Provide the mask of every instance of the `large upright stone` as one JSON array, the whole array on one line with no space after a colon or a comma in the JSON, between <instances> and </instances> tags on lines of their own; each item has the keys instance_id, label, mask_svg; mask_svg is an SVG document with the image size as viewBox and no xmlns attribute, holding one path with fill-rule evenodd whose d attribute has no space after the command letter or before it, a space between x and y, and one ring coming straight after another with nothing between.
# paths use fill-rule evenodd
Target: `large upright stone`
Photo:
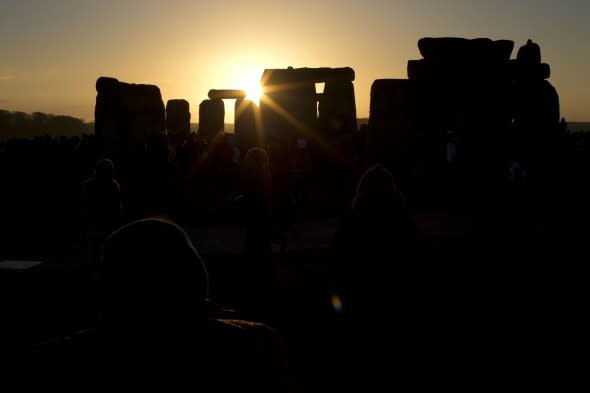
<instances>
[{"instance_id":1,"label":"large upright stone","mask_svg":"<svg viewBox=\"0 0 590 393\"><path fill-rule=\"evenodd\" d=\"M411 157L412 144L410 81L402 79L379 79L374 81L371 87L370 106L370 111L367 140L367 164L371 165L379 163L387 166L399 180Z\"/></svg>"},{"instance_id":2,"label":"large upright stone","mask_svg":"<svg viewBox=\"0 0 590 393\"><path fill-rule=\"evenodd\" d=\"M190 122L191 116L189 106L189 102L183 99L172 99L167 101L166 110L166 126L169 138L173 146L179 146L190 134Z\"/></svg>"},{"instance_id":3,"label":"large upright stone","mask_svg":"<svg viewBox=\"0 0 590 393\"><path fill-rule=\"evenodd\" d=\"M284 69L265 69L260 82L263 92L260 102L260 110L263 136L284 146L294 155L293 162L306 162L310 165L294 165L295 167L314 168L311 172L297 170L295 177L305 184L309 178L323 179L313 183L318 185L318 198L327 198L330 193L336 198L348 200L352 176L357 164L357 149L354 143L357 132L353 82L355 78L354 70L348 67L340 68L290 68ZM324 93L318 94L316 90L316 83L324 83Z\"/></svg>"},{"instance_id":4,"label":"large upright stone","mask_svg":"<svg viewBox=\"0 0 590 393\"><path fill-rule=\"evenodd\" d=\"M549 65L541 62L540 46L529 39L526 44L519 49L517 59L513 62L514 94L515 113L514 114L515 126L532 133L548 133L557 128L560 120L559 100L556 90L547 79L550 75Z\"/></svg>"},{"instance_id":5,"label":"large upright stone","mask_svg":"<svg viewBox=\"0 0 590 393\"><path fill-rule=\"evenodd\" d=\"M164 133L166 128L165 121L165 107L158 87L154 85L138 84L132 84L121 82L114 78L99 77L96 84L97 95L95 109L95 132L99 150L110 151L122 146L138 146L143 145L153 137Z\"/></svg>"},{"instance_id":6,"label":"large upright stone","mask_svg":"<svg viewBox=\"0 0 590 393\"><path fill-rule=\"evenodd\" d=\"M199 106L199 123L198 136L204 139L211 140L224 131L225 107L222 99L208 99L202 101Z\"/></svg>"},{"instance_id":7,"label":"large upright stone","mask_svg":"<svg viewBox=\"0 0 590 393\"><path fill-rule=\"evenodd\" d=\"M558 148L559 138L558 134L560 118L560 111L559 98L556 90L547 79L549 75L549 66L541 62L540 46L529 39L526 44L519 49L517 58L513 63L514 90L513 94L514 110L513 115L514 155L530 168L529 174L533 172L533 180L535 172L540 178L554 162L550 160L557 155L550 153Z\"/></svg>"},{"instance_id":8,"label":"large upright stone","mask_svg":"<svg viewBox=\"0 0 590 393\"><path fill-rule=\"evenodd\" d=\"M326 81L323 93L319 96L318 111L319 131L324 134L348 134L356 132L357 128L356 107L353 83L348 81Z\"/></svg>"},{"instance_id":9,"label":"large upright stone","mask_svg":"<svg viewBox=\"0 0 590 393\"><path fill-rule=\"evenodd\" d=\"M354 70L348 67L338 68L321 67L317 68L290 68L284 69L266 69L261 78L261 84L264 94L260 104L260 109L264 134L277 137L291 141L301 137L309 140L318 138L318 128L337 129L342 131L356 129L352 124L351 117L356 115L352 82L355 78ZM327 87L324 91L325 99L319 98L322 109L320 114L322 126L318 127L318 95L315 88L315 83L325 83ZM336 121L340 121L343 126L337 126ZM336 97L338 93L343 93L343 97Z\"/></svg>"},{"instance_id":10,"label":"large upright stone","mask_svg":"<svg viewBox=\"0 0 590 393\"><path fill-rule=\"evenodd\" d=\"M311 73L306 69L290 69L268 69L264 71L261 80L264 96L260 103L260 109L263 133L267 136L280 138L290 143L298 137L314 138L317 127L317 100L314 80Z\"/></svg>"},{"instance_id":11,"label":"large upright stone","mask_svg":"<svg viewBox=\"0 0 590 393\"><path fill-rule=\"evenodd\" d=\"M513 78L517 83L524 82L528 83L533 82L537 82L550 77L550 68L548 64L541 62L541 54L539 45L528 39L526 44L520 47L517 53L517 58L511 61L510 64Z\"/></svg>"},{"instance_id":12,"label":"large upright stone","mask_svg":"<svg viewBox=\"0 0 590 393\"><path fill-rule=\"evenodd\" d=\"M413 83L413 107L414 131L426 150L435 161L444 156L447 134L452 134L457 146L459 158L470 165L487 160L484 156L494 149L510 129L512 120L512 92L514 68L509 59L514 46L513 40L493 40L486 38L469 39L452 37L432 38L419 39L418 46L423 59L408 61L408 77Z\"/></svg>"},{"instance_id":13,"label":"large upright stone","mask_svg":"<svg viewBox=\"0 0 590 393\"><path fill-rule=\"evenodd\" d=\"M262 147L266 146L265 139L260 131L259 122L260 124L258 106L252 101L241 98L236 100L235 105L235 115L234 132L241 148L244 152L253 147Z\"/></svg>"},{"instance_id":14,"label":"large upright stone","mask_svg":"<svg viewBox=\"0 0 590 393\"><path fill-rule=\"evenodd\" d=\"M517 53L517 59L520 63L530 65L537 64L541 64L541 57L540 46L536 43L535 43L530 39L528 39L526 44L520 47Z\"/></svg>"}]
</instances>

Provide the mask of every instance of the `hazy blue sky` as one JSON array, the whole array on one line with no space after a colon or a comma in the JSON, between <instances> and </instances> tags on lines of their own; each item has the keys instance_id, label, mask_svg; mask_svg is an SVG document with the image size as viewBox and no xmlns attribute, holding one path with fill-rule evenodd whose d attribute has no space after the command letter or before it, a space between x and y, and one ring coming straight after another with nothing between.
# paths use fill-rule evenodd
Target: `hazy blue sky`
<instances>
[{"instance_id":1,"label":"hazy blue sky","mask_svg":"<svg viewBox=\"0 0 590 393\"><path fill-rule=\"evenodd\" d=\"M355 90L359 117L368 117L370 85L376 78L406 78L407 60L421 58L417 46L418 38L429 36L487 37L494 39L509 39L515 42L514 57L518 48L530 38L541 46L542 60L551 65L551 81L560 95L562 116L571 121L590 121L590 0L396 0L378 1L328 0L210 1L158 0L0 0L0 108L29 112L38 111L76 116L91 122L96 98L95 81L100 75L111 76L130 83L148 83L159 85L164 100L181 97L190 101L193 120L197 120L199 104L211 88L242 88L258 80L264 68L351 66L356 72Z\"/></svg>"}]
</instances>

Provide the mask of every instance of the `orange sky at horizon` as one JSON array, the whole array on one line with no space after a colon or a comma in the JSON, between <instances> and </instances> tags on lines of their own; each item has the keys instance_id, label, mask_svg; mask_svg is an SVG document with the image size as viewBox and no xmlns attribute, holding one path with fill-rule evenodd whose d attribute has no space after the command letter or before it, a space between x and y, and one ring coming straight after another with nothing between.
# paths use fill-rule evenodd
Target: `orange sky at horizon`
<instances>
[{"instance_id":1,"label":"orange sky at horizon","mask_svg":"<svg viewBox=\"0 0 590 393\"><path fill-rule=\"evenodd\" d=\"M253 0L249 2L222 0L213 3L179 0L161 1L67 0L21 2L16 0L5 0L0 18L0 108L31 113L35 111L75 116L87 121L94 121L95 83L99 76L111 76L128 83L147 83L159 86L164 101L181 98L189 100L192 122L198 122L198 108L210 89L241 88L258 80L265 68L308 67L352 67L356 72L355 89L358 118L369 117L370 84L381 78L407 78L407 60L422 58L416 43L421 37L452 36L471 38L512 39L516 45L511 57L530 38L540 44L543 60L551 66L551 82L560 95L561 115L569 121L590 121L590 53L585 46L585 38L590 37L587 8L582 0L524 0L515 5L506 0L496 2L452 0L447 2L398 0L386 1L319 1L301 0L297 2ZM229 100L226 104L226 123L233 122L233 104Z\"/></svg>"}]
</instances>

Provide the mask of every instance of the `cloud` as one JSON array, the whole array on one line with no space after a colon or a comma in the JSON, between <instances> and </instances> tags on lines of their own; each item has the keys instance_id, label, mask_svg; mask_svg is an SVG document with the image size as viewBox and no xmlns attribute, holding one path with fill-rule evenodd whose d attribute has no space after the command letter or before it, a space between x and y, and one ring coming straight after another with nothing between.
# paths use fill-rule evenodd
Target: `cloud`
<instances>
[{"instance_id":1,"label":"cloud","mask_svg":"<svg viewBox=\"0 0 590 393\"><path fill-rule=\"evenodd\" d=\"M0 81L6 81L15 79L15 76L13 75L0 75Z\"/></svg>"}]
</instances>

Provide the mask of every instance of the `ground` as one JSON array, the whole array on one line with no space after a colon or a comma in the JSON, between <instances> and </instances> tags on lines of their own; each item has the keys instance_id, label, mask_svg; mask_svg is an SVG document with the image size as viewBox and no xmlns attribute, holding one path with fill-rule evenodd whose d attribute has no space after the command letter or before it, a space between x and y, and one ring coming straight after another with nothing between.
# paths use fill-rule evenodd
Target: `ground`
<instances>
[{"instance_id":1,"label":"ground","mask_svg":"<svg viewBox=\"0 0 590 393\"><path fill-rule=\"evenodd\" d=\"M532 348L534 340L543 340L551 349L558 340L568 343L576 342L581 326L576 308L583 306L582 298L583 286L580 254L585 248L582 238L569 230L573 216L544 207L520 216L500 214L497 210L481 207L414 211L412 216L424 237L427 262L451 284L452 311L445 323L450 324L448 340L460 342L463 350L470 341L475 349L482 347L489 333L525 344L522 348ZM334 361L331 330L335 314L327 291L329 247L340 219L334 218L299 221L290 234L286 254L281 254L277 246L273 251L273 263L279 288L276 312L268 319L285 338L295 391L311 392L330 388L333 376L326 374L326 365ZM4 337L21 339L42 338L80 327L93 320L89 285L93 276L93 260L83 256L80 248L73 247L59 257L47 257L44 263L28 271L0 271L5 312ZM209 267L211 279L211 298L239 311L248 291L246 268L240 254L243 229L236 224L187 225L186 230Z\"/></svg>"}]
</instances>

